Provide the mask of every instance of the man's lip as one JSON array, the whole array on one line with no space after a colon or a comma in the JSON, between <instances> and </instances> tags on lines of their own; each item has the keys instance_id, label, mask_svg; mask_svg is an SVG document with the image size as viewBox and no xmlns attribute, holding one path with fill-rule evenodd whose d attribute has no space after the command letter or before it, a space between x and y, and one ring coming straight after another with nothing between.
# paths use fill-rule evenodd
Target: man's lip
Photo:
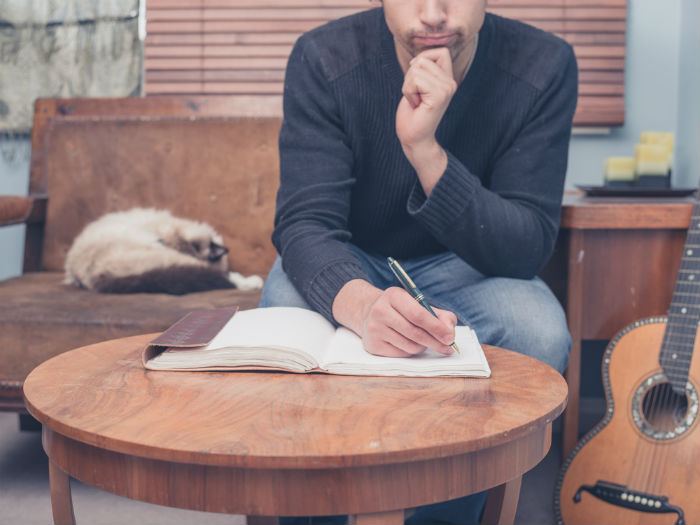
<instances>
[{"instance_id":1,"label":"man's lip","mask_svg":"<svg viewBox=\"0 0 700 525\"><path fill-rule=\"evenodd\" d=\"M447 34L443 35L416 35L414 38L416 41L424 45L431 46L445 46L453 40L455 36L454 34Z\"/></svg>"}]
</instances>

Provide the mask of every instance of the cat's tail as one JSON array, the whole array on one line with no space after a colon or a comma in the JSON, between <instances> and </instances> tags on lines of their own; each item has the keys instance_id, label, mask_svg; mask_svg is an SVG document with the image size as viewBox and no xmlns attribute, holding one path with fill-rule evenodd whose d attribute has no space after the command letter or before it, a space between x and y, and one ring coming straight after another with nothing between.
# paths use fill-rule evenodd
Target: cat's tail
<instances>
[{"instance_id":1,"label":"cat's tail","mask_svg":"<svg viewBox=\"0 0 700 525\"><path fill-rule=\"evenodd\" d=\"M236 288L227 276L219 270L214 268L201 266L173 266L164 268L156 268L137 275L123 276L116 276L109 274L102 274L95 281L93 287L96 291L104 293L164 293L178 295L216 289Z\"/></svg>"}]
</instances>

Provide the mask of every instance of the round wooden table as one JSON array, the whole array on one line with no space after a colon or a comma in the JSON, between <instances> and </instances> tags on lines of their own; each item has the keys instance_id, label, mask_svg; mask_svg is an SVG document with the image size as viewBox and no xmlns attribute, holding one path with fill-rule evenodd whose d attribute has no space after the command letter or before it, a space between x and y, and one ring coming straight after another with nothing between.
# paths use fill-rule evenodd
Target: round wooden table
<instances>
[{"instance_id":1,"label":"round wooden table","mask_svg":"<svg viewBox=\"0 0 700 525\"><path fill-rule=\"evenodd\" d=\"M567 385L558 372L534 359L495 347L484 347L492 370L492 378L442 378L362 377L262 372L177 372L145 371L140 364L140 350L155 334L97 343L59 355L37 367L24 382L26 408L43 424L43 445L49 459L52 506L55 524L74 523L69 477L124 497L173 507L252 516L264 516L352 514L357 523L403 523L403 509L460 497L492 487L483 522L513 523L522 475L545 457L551 442L551 423L565 408Z\"/></svg>"}]
</instances>

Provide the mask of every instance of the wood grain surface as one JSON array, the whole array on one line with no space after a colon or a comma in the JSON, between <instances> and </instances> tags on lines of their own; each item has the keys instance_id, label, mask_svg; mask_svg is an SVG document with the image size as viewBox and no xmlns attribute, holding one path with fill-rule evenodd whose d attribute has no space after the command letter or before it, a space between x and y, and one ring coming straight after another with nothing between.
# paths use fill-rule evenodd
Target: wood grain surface
<instances>
[{"instance_id":1,"label":"wood grain surface","mask_svg":"<svg viewBox=\"0 0 700 525\"><path fill-rule=\"evenodd\" d=\"M146 372L139 363L139 351L154 334L91 345L55 357L36 368L25 381L24 390L28 410L45 425L66 437L113 451L170 461L255 468L324 468L381 464L448 456L500 445L548 424L562 412L566 398L566 384L556 371L530 357L486 346L486 353L493 372L491 379L461 378L386 378L274 373Z\"/></svg>"},{"instance_id":2,"label":"wood grain surface","mask_svg":"<svg viewBox=\"0 0 700 525\"><path fill-rule=\"evenodd\" d=\"M689 224L695 199L691 197L588 197L580 193L568 193L564 195L561 220L561 228L578 229L687 229Z\"/></svg>"}]
</instances>

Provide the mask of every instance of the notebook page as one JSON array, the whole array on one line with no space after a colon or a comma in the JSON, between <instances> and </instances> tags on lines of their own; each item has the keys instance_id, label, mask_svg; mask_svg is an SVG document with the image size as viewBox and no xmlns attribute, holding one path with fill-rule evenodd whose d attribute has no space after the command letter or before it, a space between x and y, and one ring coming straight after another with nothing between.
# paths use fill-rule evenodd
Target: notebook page
<instances>
[{"instance_id":1,"label":"notebook page","mask_svg":"<svg viewBox=\"0 0 700 525\"><path fill-rule=\"evenodd\" d=\"M309 310L293 307L269 307L238 311L206 348L233 347L246 347L291 350L309 354L318 362L336 329L320 314Z\"/></svg>"},{"instance_id":2,"label":"notebook page","mask_svg":"<svg viewBox=\"0 0 700 525\"><path fill-rule=\"evenodd\" d=\"M238 311L207 346L192 350L169 349L151 360L150 364L164 369L171 368L218 366L277 366L295 371L304 371L316 368L325 349L335 332L334 326L318 313L300 308L290 307L272 307Z\"/></svg>"},{"instance_id":3,"label":"notebook page","mask_svg":"<svg viewBox=\"0 0 700 525\"><path fill-rule=\"evenodd\" d=\"M458 326L456 330L455 341L461 352L446 356L430 349L410 358L399 358L375 356L365 351L359 337L352 332L342 327L337 330L321 365L327 371L340 374L377 375L434 376L469 376L490 377L490 368L474 331L465 326Z\"/></svg>"}]
</instances>

